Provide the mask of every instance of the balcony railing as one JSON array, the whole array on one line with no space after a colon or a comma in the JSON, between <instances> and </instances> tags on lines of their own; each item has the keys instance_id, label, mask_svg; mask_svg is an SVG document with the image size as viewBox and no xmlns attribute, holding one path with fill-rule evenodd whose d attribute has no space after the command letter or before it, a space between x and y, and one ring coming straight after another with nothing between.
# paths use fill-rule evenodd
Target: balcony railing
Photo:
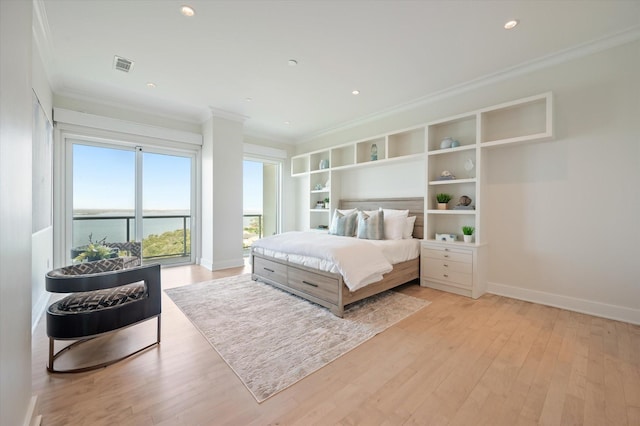
<instances>
[{"instance_id":1,"label":"balcony railing","mask_svg":"<svg viewBox=\"0 0 640 426\"><path fill-rule=\"evenodd\" d=\"M143 223L145 236L143 240L143 260L158 259L170 259L190 257L191 252L190 241L190 215L154 215L152 216L143 216ZM135 234L135 216L121 215L110 215L108 216L77 216L73 218L74 248L88 243L88 236L92 234L95 241L106 237L108 242L116 242L133 241ZM243 247L247 254L253 240L263 237L263 214L243 214ZM179 241L173 236L167 236L166 233L170 233L178 230ZM165 223L157 223L163 219Z\"/></svg>"},{"instance_id":2,"label":"balcony railing","mask_svg":"<svg viewBox=\"0 0 640 426\"><path fill-rule=\"evenodd\" d=\"M143 224L145 236L143 240L143 260L177 258L190 257L191 252L190 241L190 215L154 215L152 216L143 216ZM108 242L133 241L135 234L135 217L126 215L112 215L108 216L77 216L73 218L74 247L86 244L88 235L92 234L95 240L106 238Z\"/></svg>"}]
</instances>

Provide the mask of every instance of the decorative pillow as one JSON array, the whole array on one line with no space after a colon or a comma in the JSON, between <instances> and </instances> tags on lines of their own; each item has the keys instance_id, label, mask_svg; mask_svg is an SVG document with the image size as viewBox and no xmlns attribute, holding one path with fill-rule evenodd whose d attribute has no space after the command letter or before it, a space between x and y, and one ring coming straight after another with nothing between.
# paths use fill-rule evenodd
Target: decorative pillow
<instances>
[{"instance_id":1,"label":"decorative pillow","mask_svg":"<svg viewBox=\"0 0 640 426\"><path fill-rule=\"evenodd\" d=\"M397 216L408 217L409 211L410 210L405 210L387 209L383 209L385 220L390 217Z\"/></svg>"},{"instance_id":2,"label":"decorative pillow","mask_svg":"<svg viewBox=\"0 0 640 426\"><path fill-rule=\"evenodd\" d=\"M398 240L403 239L404 233L406 226L406 218L400 215L397 215L389 217L388 218L384 212L384 239L389 240Z\"/></svg>"},{"instance_id":3,"label":"decorative pillow","mask_svg":"<svg viewBox=\"0 0 640 426\"><path fill-rule=\"evenodd\" d=\"M357 220L357 213L354 211L346 215L341 213L340 210L336 209L333 216L329 230L329 234L343 236L354 237L355 231Z\"/></svg>"},{"instance_id":4,"label":"decorative pillow","mask_svg":"<svg viewBox=\"0 0 640 426\"><path fill-rule=\"evenodd\" d=\"M398 240L404 238L405 219L408 216L409 210L384 209L380 208L383 212L384 216L384 239L389 240ZM368 214L376 213L378 211L374 210L375 211L364 211Z\"/></svg>"},{"instance_id":5,"label":"decorative pillow","mask_svg":"<svg viewBox=\"0 0 640 426\"><path fill-rule=\"evenodd\" d=\"M384 239L384 214L381 208L380 210L372 212L366 212L362 211L358 212L358 224L357 237L361 239L381 240Z\"/></svg>"},{"instance_id":6,"label":"decorative pillow","mask_svg":"<svg viewBox=\"0 0 640 426\"><path fill-rule=\"evenodd\" d=\"M416 219L416 216L410 216L412 217L407 217L405 220L405 227L403 233L403 239L409 239L413 238L413 231Z\"/></svg>"}]
</instances>

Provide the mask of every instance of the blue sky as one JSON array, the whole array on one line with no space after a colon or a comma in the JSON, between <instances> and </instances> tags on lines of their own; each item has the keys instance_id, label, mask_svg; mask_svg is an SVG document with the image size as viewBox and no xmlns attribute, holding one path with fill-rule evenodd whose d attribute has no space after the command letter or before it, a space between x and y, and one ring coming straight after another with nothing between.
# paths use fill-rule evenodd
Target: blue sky
<instances>
[{"instance_id":1,"label":"blue sky","mask_svg":"<svg viewBox=\"0 0 640 426\"><path fill-rule=\"evenodd\" d=\"M74 209L133 210L135 201L135 151L114 149L75 144L73 150L73 167ZM148 210L190 210L190 158L144 152L143 157L143 209ZM251 161L244 161L243 210L262 211L262 163Z\"/></svg>"}]
</instances>

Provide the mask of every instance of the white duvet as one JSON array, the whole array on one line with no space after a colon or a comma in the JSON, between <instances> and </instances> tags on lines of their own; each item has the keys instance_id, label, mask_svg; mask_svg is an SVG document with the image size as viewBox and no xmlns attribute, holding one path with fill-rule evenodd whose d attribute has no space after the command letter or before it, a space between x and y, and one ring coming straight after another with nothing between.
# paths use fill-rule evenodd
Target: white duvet
<instances>
[{"instance_id":1,"label":"white duvet","mask_svg":"<svg viewBox=\"0 0 640 426\"><path fill-rule=\"evenodd\" d=\"M352 292L382 279L384 274L390 272L393 268L392 264L398 263L418 257L419 248L419 240L388 240L376 241L331 235L324 233L294 231L267 237L256 241L252 245L253 252L328 272L339 273L343 276L344 282Z\"/></svg>"}]
</instances>

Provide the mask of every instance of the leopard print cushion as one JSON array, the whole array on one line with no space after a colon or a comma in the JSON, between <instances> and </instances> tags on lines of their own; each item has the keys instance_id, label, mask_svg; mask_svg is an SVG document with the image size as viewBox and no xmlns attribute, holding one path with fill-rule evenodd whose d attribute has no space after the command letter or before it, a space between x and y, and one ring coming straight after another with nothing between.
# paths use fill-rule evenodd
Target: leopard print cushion
<instances>
[{"instance_id":1,"label":"leopard print cushion","mask_svg":"<svg viewBox=\"0 0 640 426\"><path fill-rule=\"evenodd\" d=\"M146 288L144 282L140 282L113 288L88 292L74 293L51 305L50 311L54 313L65 313L93 311L113 307L143 298L147 297Z\"/></svg>"}]
</instances>

